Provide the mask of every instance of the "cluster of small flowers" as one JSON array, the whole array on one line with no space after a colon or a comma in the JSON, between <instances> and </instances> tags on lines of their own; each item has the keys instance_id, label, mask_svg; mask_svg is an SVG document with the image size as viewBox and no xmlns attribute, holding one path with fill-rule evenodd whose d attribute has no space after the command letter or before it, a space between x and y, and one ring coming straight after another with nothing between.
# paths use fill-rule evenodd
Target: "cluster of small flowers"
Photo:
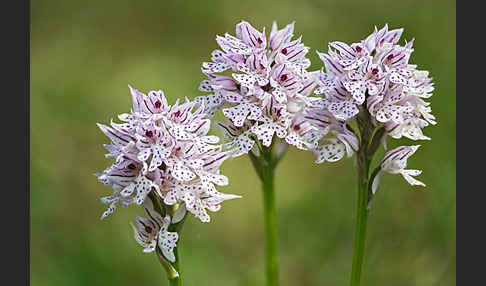
<instances>
[{"instance_id":1,"label":"cluster of small flowers","mask_svg":"<svg viewBox=\"0 0 486 286\"><path fill-rule=\"evenodd\" d=\"M428 103L422 99L432 96L433 84L426 71L417 70L415 65L409 64L413 40L403 46L397 45L403 30L399 29L388 31L388 27L375 31L363 41L349 45L341 42L331 42L327 54L317 52L324 64L325 71L307 71L311 62L306 56L309 50L301 41L301 37L293 40L294 22L279 30L275 21L268 39L264 28L262 32L243 21L236 25L236 35L217 36L216 40L222 50L212 51L212 62L203 62L202 72L209 78L201 82L199 90L212 93L169 106L162 91L151 91L146 95L130 87L134 106L130 113L118 115L122 123L111 122L110 126L99 124L100 128L112 141L104 146L110 152L105 156L117 159L111 166L97 176L100 181L114 189L113 195L101 198L110 207L102 214L103 219L115 211L116 204L125 207L133 202L143 206L147 218L136 217L135 236L146 252L151 252L158 246L169 260L175 259L172 252L178 239L177 233L168 231L170 225L180 222L188 211L205 223L211 219L205 210L219 211L221 202L240 196L219 193L214 185L226 186L229 180L218 170L224 160L258 150L255 145L272 146L275 134L283 144L289 144L303 150L312 150L317 156L317 163L338 161L346 155L350 157L360 148L360 140L350 126L350 121L364 112L370 115L370 123L376 128L381 127L393 138L407 137L413 140L431 139L422 133L422 128L436 123ZM407 160L420 145L399 147L387 153L381 163L381 170L373 184L374 191L382 172L402 174L411 185L425 185L412 177L420 174L420 170L405 170ZM210 118L221 109L227 121L218 123L227 142L218 146L219 137L207 135L211 126ZM178 206L176 213L167 211L173 204ZM155 199L147 199L149 192Z\"/></svg>"},{"instance_id":2,"label":"cluster of small flowers","mask_svg":"<svg viewBox=\"0 0 486 286\"><path fill-rule=\"evenodd\" d=\"M209 78L201 82L199 90L212 93L208 95L195 98L204 104L209 117L221 109L227 120L225 123L218 123L228 141L225 146L231 150L234 157L247 153L253 148L256 141L260 140L263 146L270 146L275 135L290 144L304 150L316 150L318 141L332 128L323 129L318 127L322 124L322 117L329 116L318 109L322 99L309 97L316 86L318 71L309 72L310 61L306 56L309 49L301 41L301 37L293 40L294 22L279 30L275 21L267 42L267 34L259 31L243 20L236 26L236 37L226 33L224 37L217 36L216 40L222 50L212 51L212 62L203 62L202 71ZM327 151L326 157L322 156L317 161L332 160L334 155ZM342 130L344 122L336 122L335 129ZM229 75L222 75L226 71Z\"/></svg>"},{"instance_id":3,"label":"cluster of small flowers","mask_svg":"<svg viewBox=\"0 0 486 286\"><path fill-rule=\"evenodd\" d=\"M112 187L114 191L112 195L101 198L102 202L110 205L102 215L102 219L114 212L117 203L124 208L133 202L144 207L147 218L136 217L135 237L147 252L154 251L157 244L168 259L173 260L173 250L178 239L177 233L168 231L168 225L180 222L185 215L186 210L205 223L211 220L205 209L218 212L222 201L239 197L222 193L216 190L215 185L223 186L228 184L228 179L220 173L219 168L223 161L230 157L230 153L222 150L218 137L207 135L211 124L209 119L205 118L205 105L187 99L181 104L178 99L174 105L169 105L162 91L151 91L146 95L130 87L134 106L130 112L118 116L122 123L111 122L110 126L98 124L103 133L112 141L104 146L109 152L105 157L116 158L115 162L107 169L96 175L101 182ZM167 210L174 205L179 206L172 218ZM156 198L154 202L147 196L151 193ZM158 205L159 212L154 208L154 204Z\"/></svg>"},{"instance_id":4,"label":"cluster of small flowers","mask_svg":"<svg viewBox=\"0 0 486 286\"><path fill-rule=\"evenodd\" d=\"M417 70L416 65L409 64L409 59L412 52L413 40L402 46L397 44L404 29L389 30L386 24L385 27L379 30L375 27L374 32L365 39L360 42L349 45L342 42L330 42L328 53L318 53L326 68L318 77L318 87L315 91L315 95L324 94L324 99L320 104L338 120L347 121L355 117L361 112L368 112L371 116L372 124L377 127L383 126L387 134L397 139L403 136L413 140L431 140L421 132L425 126L437 124L428 103L422 99L432 97L433 86L432 79L428 77L428 71ZM381 164L384 170L395 172L395 168L389 169L390 164ZM415 146L405 146L410 149L416 150ZM414 181L407 180L413 184L418 184Z\"/></svg>"}]
</instances>

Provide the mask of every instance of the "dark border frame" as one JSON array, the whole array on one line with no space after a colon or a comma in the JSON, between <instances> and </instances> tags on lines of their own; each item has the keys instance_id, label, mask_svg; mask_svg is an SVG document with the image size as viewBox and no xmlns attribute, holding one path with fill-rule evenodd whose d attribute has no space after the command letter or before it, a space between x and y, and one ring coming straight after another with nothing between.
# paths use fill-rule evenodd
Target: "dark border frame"
<instances>
[{"instance_id":1,"label":"dark border frame","mask_svg":"<svg viewBox=\"0 0 486 286\"><path fill-rule=\"evenodd\" d=\"M3 145L2 172L3 183L1 188L2 198L2 205L0 213L2 228L1 234L2 240L2 259L4 263L1 268L1 285L29 285L30 279L29 251L30 237L29 198L30 172L29 168L30 150L30 108L29 104L30 78L30 0L18 0L2 2L2 17L0 17L0 25L2 32L1 46L2 50L2 75L1 79L2 87L2 141Z\"/></svg>"}]
</instances>

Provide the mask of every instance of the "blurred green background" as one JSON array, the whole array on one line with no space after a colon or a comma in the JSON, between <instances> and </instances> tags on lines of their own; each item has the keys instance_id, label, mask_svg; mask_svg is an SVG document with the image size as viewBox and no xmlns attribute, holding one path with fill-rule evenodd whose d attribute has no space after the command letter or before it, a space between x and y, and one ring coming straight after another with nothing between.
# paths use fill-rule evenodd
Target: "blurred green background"
<instances>
[{"instance_id":1,"label":"blurred green background","mask_svg":"<svg viewBox=\"0 0 486 286\"><path fill-rule=\"evenodd\" d=\"M430 71L435 80L435 94L430 100L439 125L426 128L425 133L432 138L409 161L409 167L424 170L419 179L427 183L427 188L411 188L401 176L385 175L370 214L364 272L362 285L456 285L456 271L456 5L454 0L436 1L409 0L392 2L380 0L350 2L341 0L217 1L56 1L31 0L31 160L30 164L31 264L31 284L35 286L60 285L167 285L165 274L154 255L144 254L134 240L128 222L138 210L135 206L119 210L103 222L98 219L104 209L98 197L111 193L111 189L99 183L92 174L102 170L112 162L104 158L106 138L96 127L95 122L105 123L131 107L128 83L143 91L163 89L171 102L181 96L196 97L199 83L204 78L200 71L200 63L210 59L210 52L216 48L215 36L227 32L234 34L235 24L244 18L260 30L264 25L269 30L274 19L281 25L296 21L295 35L302 34L304 43L311 48L312 71L322 66L314 50L326 51L328 41L356 42L371 33L373 26L388 23L391 28L405 27L405 39L416 38L412 62ZM291 149L279 166L276 179L280 273L281 285L347 285L350 273L357 193L354 161L350 159L331 164L315 165L313 153ZM225 192L242 194L245 198L224 203L221 212L212 214L212 223L203 224L192 217L185 224L181 241L182 265L185 285L264 285L264 244L262 213L262 196L258 180L248 159L243 157L224 162L223 171L230 179L230 185L220 189ZM389 138L389 148L414 142Z\"/></svg>"}]
</instances>

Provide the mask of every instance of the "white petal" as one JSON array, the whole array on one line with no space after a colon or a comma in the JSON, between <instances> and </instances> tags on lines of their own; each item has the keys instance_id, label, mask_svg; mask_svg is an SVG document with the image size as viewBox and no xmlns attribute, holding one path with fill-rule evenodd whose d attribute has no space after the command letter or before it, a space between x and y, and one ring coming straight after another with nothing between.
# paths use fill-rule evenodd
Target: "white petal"
<instances>
[{"instance_id":1,"label":"white petal","mask_svg":"<svg viewBox=\"0 0 486 286\"><path fill-rule=\"evenodd\" d=\"M146 248L144 248L143 252L148 253L153 252L155 249L156 245L156 241L154 240L152 240Z\"/></svg>"},{"instance_id":2,"label":"white petal","mask_svg":"<svg viewBox=\"0 0 486 286\"><path fill-rule=\"evenodd\" d=\"M193 138L193 135L188 132L187 133L186 126L184 125L175 125L171 128L170 129L170 133L178 140L189 140Z\"/></svg>"},{"instance_id":3,"label":"white petal","mask_svg":"<svg viewBox=\"0 0 486 286\"><path fill-rule=\"evenodd\" d=\"M167 249L163 248L161 248L162 253L167 260L171 262L175 262L175 257L173 251L174 250L168 251Z\"/></svg>"},{"instance_id":4,"label":"white petal","mask_svg":"<svg viewBox=\"0 0 486 286\"><path fill-rule=\"evenodd\" d=\"M389 78L390 82L404 85L408 85L409 83L409 81L403 76L397 72L395 71L394 71L390 73L390 77Z\"/></svg>"},{"instance_id":5,"label":"white petal","mask_svg":"<svg viewBox=\"0 0 486 286\"><path fill-rule=\"evenodd\" d=\"M201 140L206 143L213 144L215 144L219 142L219 137L212 135L208 136L201 137Z\"/></svg>"},{"instance_id":6,"label":"white petal","mask_svg":"<svg viewBox=\"0 0 486 286\"><path fill-rule=\"evenodd\" d=\"M257 125L253 126L250 130L256 135L259 140L261 140L263 145L268 147L270 146L272 142L273 134L275 133L275 129L272 123L268 123L268 124Z\"/></svg>"},{"instance_id":7,"label":"white petal","mask_svg":"<svg viewBox=\"0 0 486 286\"><path fill-rule=\"evenodd\" d=\"M137 158L141 161L146 161L148 159L152 152L151 148L147 148L142 150L138 153Z\"/></svg>"},{"instance_id":8,"label":"white petal","mask_svg":"<svg viewBox=\"0 0 486 286\"><path fill-rule=\"evenodd\" d=\"M165 196L164 201L165 204L169 205L173 205L177 203L178 202L177 199L178 199L177 195L177 191L176 187L172 187L167 193Z\"/></svg>"},{"instance_id":9,"label":"white petal","mask_svg":"<svg viewBox=\"0 0 486 286\"><path fill-rule=\"evenodd\" d=\"M218 73L222 72L226 70L231 67L227 64L222 62L216 63L207 62L203 62L202 66L203 66L204 69L212 73Z\"/></svg>"},{"instance_id":10,"label":"white petal","mask_svg":"<svg viewBox=\"0 0 486 286\"><path fill-rule=\"evenodd\" d=\"M111 214L113 213L116 208L115 202L113 202L106 210L102 215L100 219L101 219L101 220L105 218Z\"/></svg>"},{"instance_id":11,"label":"white petal","mask_svg":"<svg viewBox=\"0 0 486 286\"><path fill-rule=\"evenodd\" d=\"M137 179L136 184L137 193L136 198L136 203L140 205L144 202L145 198L150 191L152 186L152 182L144 176L141 176Z\"/></svg>"},{"instance_id":12,"label":"white petal","mask_svg":"<svg viewBox=\"0 0 486 286\"><path fill-rule=\"evenodd\" d=\"M237 127L239 127L243 126L244 122L251 110L250 106L246 104L239 104L239 105L229 108L224 109L222 110L225 117L231 120L233 124Z\"/></svg>"},{"instance_id":13,"label":"white petal","mask_svg":"<svg viewBox=\"0 0 486 286\"><path fill-rule=\"evenodd\" d=\"M346 153L346 146L342 142L334 140L335 142L323 146L319 146L316 150L318 157L316 161L316 163L321 163L325 161L334 162L338 161L342 158L343 158Z\"/></svg>"},{"instance_id":14,"label":"white petal","mask_svg":"<svg viewBox=\"0 0 486 286\"><path fill-rule=\"evenodd\" d=\"M196 175L187 167L181 162L178 162L177 164L173 166L172 170L172 174L174 177L176 179L184 182L189 181L195 178Z\"/></svg>"},{"instance_id":15,"label":"white petal","mask_svg":"<svg viewBox=\"0 0 486 286\"><path fill-rule=\"evenodd\" d=\"M252 88L255 84L256 80L257 80L255 76L246 74L238 74L234 73L233 76L241 85L246 87L248 88Z\"/></svg>"},{"instance_id":16,"label":"white petal","mask_svg":"<svg viewBox=\"0 0 486 286\"><path fill-rule=\"evenodd\" d=\"M341 101L339 102L334 102L329 104L328 109L337 119L342 120L346 120L353 117L359 113L359 110L357 106L353 102L349 101Z\"/></svg>"},{"instance_id":17,"label":"white petal","mask_svg":"<svg viewBox=\"0 0 486 286\"><path fill-rule=\"evenodd\" d=\"M120 194L124 197L127 197L131 195L135 189L135 184L133 183L127 186L122 190Z\"/></svg>"},{"instance_id":18,"label":"white petal","mask_svg":"<svg viewBox=\"0 0 486 286\"><path fill-rule=\"evenodd\" d=\"M365 98L366 85L365 81L351 81L353 82L345 81L347 82L343 82L344 87L353 95L353 99L355 100L357 104L361 104L364 102Z\"/></svg>"},{"instance_id":19,"label":"white petal","mask_svg":"<svg viewBox=\"0 0 486 286\"><path fill-rule=\"evenodd\" d=\"M416 176L422 173L421 172L420 170L402 170L401 173L402 175L407 181L410 185L415 185L426 186L423 182L419 181L412 177L412 176Z\"/></svg>"},{"instance_id":20,"label":"white petal","mask_svg":"<svg viewBox=\"0 0 486 286\"><path fill-rule=\"evenodd\" d=\"M163 159L163 154L161 148L158 146L154 146L153 149L153 154L148 171L153 171L161 165L162 165L163 162L162 157Z\"/></svg>"},{"instance_id":21,"label":"white petal","mask_svg":"<svg viewBox=\"0 0 486 286\"><path fill-rule=\"evenodd\" d=\"M232 157L237 157L241 155L246 154L253 148L255 142L249 137L249 133L246 132L242 134L235 138L233 142L231 142L233 147L232 150Z\"/></svg>"}]
</instances>

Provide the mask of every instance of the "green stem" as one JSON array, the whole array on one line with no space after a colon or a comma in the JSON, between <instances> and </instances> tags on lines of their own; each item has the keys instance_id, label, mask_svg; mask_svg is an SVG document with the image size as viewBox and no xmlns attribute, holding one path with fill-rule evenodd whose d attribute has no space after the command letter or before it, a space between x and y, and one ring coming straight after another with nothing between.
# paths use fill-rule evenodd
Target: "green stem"
<instances>
[{"instance_id":1,"label":"green stem","mask_svg":"<svg viewBox=\"0 0 486 286\"><path fill-rule=\"evenodd\" d=\"M180 271L178 260L179 262L179 260L177 248L174 248L174 255L176 259L176 262L171 264L170 262L166 260L159 248L157 246L156 250L156 254L161 264L164 268L166 270L169 283L170 286L181 286L182 284L181 276L179 271Z\"/></svg>"},{"instance_id":2,"label":"green stem","mask_svg":"<svg viewBox=\"0 0 486 286\"><path fill-rule=\"evenodd\" d=\"M176 247L174 247L173 251L175 259L174 263L170 263L172 267L178 275L168 275L169 283L170 286L182 286L182 275L180 265L179 249L181 244L181 231L185 220L185 216L180 222L174 224L170 224L168 230L172 232L177 232L179 235ZM181 206L177 205L174 205L168 210L172 218L176 210Z\"/></svg>"},{"instance_id":3,"label":"green stem","mask_svg":"<svg viewBox=\"0 0 486 286\"><path fill-rule=\"evenodd\" d=\"M248 152L256 172L262 183L264 206L264 226L266 245L266 266L267 286L278 286L278 270L277 247L276 211L275 205L274 180L275 169L285 150L282 150L281 154L273 154L272 149L273 145L269 147L262 146L257 142L260 152L258 156L254 155L252 152Z\"/></svg>"},{"instance_id":4,"label":"green stem","mask_svg":"<svg viewBox=\"0 0 486 286\"><path fill-rule=\"evenodd\" d=\"M368 188L369 168L371 160L370 155L367 151L368 145L368 141L363 137L360 148L357 155L358 169L358 195L356 220L354 249L351 276L351 286L359 286L361 276L364 257L367 222L369 209L367 208L369 197L369 193Z\"/></svg>"},{"instance_id":5,"label":"green stem","mask_svg":"<svg viewBox=\"0 0 486 286\"><path fill-rule=\"evenodd\" d=\"M360 185L359 190L357 210L357 216L355 232L355 238L353 260L352 270L351 277L351 286L358 286L360 283L360 279L361 275L364 256L365 243L366 231L367 223L368 211L366 207L367 197L367 186L366 182L361 184Z\"/></svg>"},{"instance_id":6,"label":"green stem","mask_svg":"<svg viewBox=\"0 0 486 286\"><path fill-rule=\"evenodd\" d=\"M173 275L172 277L169 275L168 274L169 284L171 286L181 286L182 284L181 273L180 264L180 260L178 252L178 246L176 246L173 251L175 257L175 261L176 262L172 263L173 268L177 271L178 275L176 276ZM180 244L180 239L178 242L178 245Z\"/></svg>"},{"instance_id":7,"label":"green stem","mask_svg":"<svg viewBox=\"0 0 486 286\"><path fill-rule=\"evenodd\" d=\"M264 202L265 233L266 241L266 256L267 266L266 270L267 274L267 286L278 286L278 272L277 249L276 218L275 198L274 189L274 170L273 166L270 166L262 169L262 178Z\"/></svg>"}]
</instances>

